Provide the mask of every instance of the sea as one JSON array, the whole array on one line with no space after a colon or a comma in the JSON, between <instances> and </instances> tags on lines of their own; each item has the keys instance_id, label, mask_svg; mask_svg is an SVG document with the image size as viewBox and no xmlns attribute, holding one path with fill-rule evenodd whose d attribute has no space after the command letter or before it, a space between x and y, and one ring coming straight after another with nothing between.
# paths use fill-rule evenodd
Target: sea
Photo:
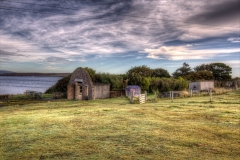
<instances>
[{"instance_id":1,"label":"sea","mask_svg":"<svg viewBox=\"0 0 240 160\"><path fill-rule=\"evenodd\" d=\"M47 89L55 84L56 84L57 81L63 77L49 77L31 76L0 76L0 95L5 94L24 94L24 93L26 90L37 91L44 93Z\"/></svg>"}]
</instances>

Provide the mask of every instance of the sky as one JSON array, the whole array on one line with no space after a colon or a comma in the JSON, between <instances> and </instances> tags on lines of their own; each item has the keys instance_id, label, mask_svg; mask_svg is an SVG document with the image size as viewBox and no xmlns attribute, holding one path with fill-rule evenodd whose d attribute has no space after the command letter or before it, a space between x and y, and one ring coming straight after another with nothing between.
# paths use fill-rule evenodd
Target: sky
<instances>
[{"instance_id":1,"label":"sky","mask_svg":"<svg viewBox=\"0 0 240 160\"><path fill-rule=\"evenodd\" d=\"M232 67L232 77L240 77L240 0L192 0L190 1L182 0L70 0L0 0L0 70L5 70L19 72L67 73L73 72L77 67L89 67L99 72L117 73L116 74L126 73L131 67L145 65L151 68L162 68L167 70L171 74L185 62L186 62L193 68L198 65L215 62L222 62Z\"/></svg>"}]
</instances>

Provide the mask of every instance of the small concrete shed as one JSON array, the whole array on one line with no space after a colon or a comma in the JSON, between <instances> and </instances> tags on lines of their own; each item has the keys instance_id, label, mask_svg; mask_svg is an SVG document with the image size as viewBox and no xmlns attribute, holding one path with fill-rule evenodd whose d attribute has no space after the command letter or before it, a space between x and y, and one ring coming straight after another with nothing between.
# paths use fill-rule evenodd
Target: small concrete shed
<instances>
[{"instance_id":1,"label":"small concrete shed","mask_svg":"<svg viewBox=\"0 0 240 160\"><path fill-rule=\"evenodd\" d=\"M81 100L91 100L101 98L109 98L110 96L110 84L94 84L91 79L91 78L88 73L84 69L80 67L81 68L77 68L72 74L70 78L69 83L67 87L67 99L72 100L72 99Z\"/></svg>"},{"instance_id":2,"label":"small concrete shed","mask_svg":"<svg viewBox=\"0 0 240 160\"><path fill-rule=\"evenodd\" d=\"M189 85L189 90L194 90L198 91L209 90L214 89L214 81L203 81L201 82L190 82Z\"/></svg>"},{"instance_id":3,"label":"small concrete shed","mask_svg":"<svg viewBox=\"0 0 240 160\"><path fill-rule=\"evenodd\" d=\"M141 93L141 87L137 85L130 85L126 87L125 90L125 94L127 97L131 95L133 91L133 96L135 97L139 97L139 96Z\"/></svg>"}]
</instances>

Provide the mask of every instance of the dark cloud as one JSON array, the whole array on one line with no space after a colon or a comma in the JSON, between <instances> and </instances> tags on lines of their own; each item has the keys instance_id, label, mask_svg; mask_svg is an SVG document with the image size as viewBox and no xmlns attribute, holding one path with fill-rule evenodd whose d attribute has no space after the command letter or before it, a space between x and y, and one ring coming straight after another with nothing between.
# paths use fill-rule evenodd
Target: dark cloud
<instances>
[{"instance_id":1,"label":"dark cloud","mask_svg":"<svg viewBox=\"0 0 240 160\"><path fill-rule=\"evenodd\" d=\"M237 20L239 23L240 13L240 1L238 0L230 0L219 4L207 6L203 12L199 14L193 16L187 19L186 22L194 22L198 24L205 23L215 24L220 23L226 23L230 21Z\"/></svg>"},{"instance_id":2,"label":"dark cloud","mask_svg":"<svg viewBox=\"0 0 240 160\"><path fill-rule=\"evenodd\" d=\"M32 33L31 35L32 31L30 29L26 30L27 29L22 29L24 30L20 30L18 31L12 32L13 35L17 37L23 37L27 39L32 37Z\"/></svg>"},{"instance_id":3,"label":"dark cloud","mask_svg":"<svg viewBox=\"0 0 240 160\"><path fill-rule=\"evenodd\" d=\"M12 61L13 60L7 57L0 57L0 62L3 63L11 63Z\"/></svg>"},{"instance_id":4,"label":"dark cloud","mask_svg":"<svg viewBox=\"0 0 240 160\"><path fill-rule=\"evenodd\" d=\"M127 0L129 1L115 1L105 2L104 5L99 5L99 6L96 4L97 7L93 13L97 14L93 19L99 20L100 19L104 21L97 21L97 24L108 24L118 22L124 19L126 19L126 15L127 16L133 12L134 10L132 3L133 1L131 0ZM105 19L106 21L103 20Z\"/></svg>"},{"instance_id":5,"label":"dark cloud","mask_svg":"<svg viewBox=\"0 0 240 160\"><path fill-rule=\"evenodd\" d=\"M128 46L127 42L115 41L117 42L113 42L105 43L108 45L114 47L125 48L129 48L129 44Z\"/></svg>"},{"instance_id":6,"label":"dark cloud","mask_svg":"<svg viewBox=\"0 0 240 160\"><path fill-rule=\"evenodd\" d=\"M49 57L48 57L43 61L48 62L67 62L68 60L64 58L60 57L57 57L51 56Z\"/></svg>"},{"instance_id":7,"label":"dark cloud","mask_svg":"<svg viewBox=\"0 0 240 160\"><path fill-rule=\"evenodd\" d=\"M14 52L10 52L2 50L0 50L0 57L5 57L16 56L20 56L27 57L25 55L16 53Z\"/></svg>"}]
</instances>

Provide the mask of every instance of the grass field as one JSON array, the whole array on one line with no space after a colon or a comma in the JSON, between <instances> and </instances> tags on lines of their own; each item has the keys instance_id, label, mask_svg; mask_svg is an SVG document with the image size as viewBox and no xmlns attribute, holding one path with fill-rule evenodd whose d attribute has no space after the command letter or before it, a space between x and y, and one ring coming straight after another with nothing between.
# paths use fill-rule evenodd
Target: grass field
<instances>
[{"instance_id":1,"label":"grass field","mask_svg":"<svg viewBox=\"0 0 240 160\"><path fill-rule=\"evenodd\" d=\"M205 96L201 97L183 98L175 99L172 103L170 99L161 99L155 103L151 102L144 104L130 104L127 98L117 98L88 101L74 101L60 100L56 101L34 102L27 104L8 106L0 108L0 159L87 159L163 159L212 159L216 160L221 159L239 159L240 151L240 91L236 92L231 92L213 97L213 102L209 102L209 97Z\"/></svg>"}]
</instances>

